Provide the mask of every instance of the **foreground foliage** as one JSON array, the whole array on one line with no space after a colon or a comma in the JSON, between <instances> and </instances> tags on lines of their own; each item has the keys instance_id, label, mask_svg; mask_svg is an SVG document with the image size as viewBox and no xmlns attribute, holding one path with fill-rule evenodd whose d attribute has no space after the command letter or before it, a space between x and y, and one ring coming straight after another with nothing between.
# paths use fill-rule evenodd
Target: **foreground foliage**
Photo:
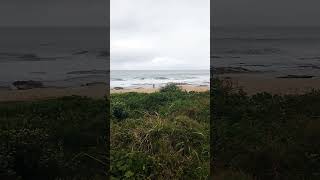
<instances>
[{"instance_id":1,"label":"foreground foliage","mask_svg":"<svg viewBox=\"0 0 320 180\"><path fill-rule=\"evenodd\" d=\"M106 178L106 134L107 130L106 121L106 102L103 100L95 100L79 97L66 97L57 99L33 102L28 102L0 103L0 179L101 179Z\"/></svg>"},{"instance_id":2,"label":"foreground foliage","mask_svg":"<svg viewBox=\"0 0 320 180\"><path fill-rule=\"evenodd\" d=\"M214 136L214 162L210 165L214 167L215 179L222 180L250 180L287 179L298 180L307 179L314 180L320 178L320 142L320 91L312 91L306 94L294 95L273 95L266 93L261 93L254 95L249 95L227 82L213 80L213 85L211 91L212 108L211 127L209 127L210 107L210 92L199 93L195 92L184 92L174 86L169 86L158 92L149 94L137 93L111 94L111 178L116 179L207 179L209 172L209 130ZM108 130L106 124L106 100L95 100L79 97L66 97L52 100L33 102L0 103L0 179L104 179L107 172L107 154Z\"/></svg>"},{"instance_id":3,"label":"foreground foliage","mask_svg":"<svg viewBox=\"0 0 320 180\"><path fill-rule=\"evenodd\" d=\"M285 180L320 179L320 145L319 141L320 137L320 90L315 90L306 94L296 95L273 95L266 93L260 93L250 96L227 81L222 81L215 79L211 91L211 95L213 99L212 112L213 113L211 131L215 134L214 160L213 165L218 178L223 179L229 179L224 176L237 177L232 179L258 179L265 180L274 179Z\"/></svg>"},{"instance_id":4,"label":"foreground foliage","mask_svg":"<svg viewBox=\"0 0 320 180\"><path fill-rule=\"evenodd\" d=\"M112 114L111 123L111 174L113 179L206 179L209 174L209 117L210 113L209 109L210 96L209 92L200 93L194 92L186 92L173 85L169 85L157 92L149 94L137 93L111 94L111 110Z\"/></svg>"}]
</instances>

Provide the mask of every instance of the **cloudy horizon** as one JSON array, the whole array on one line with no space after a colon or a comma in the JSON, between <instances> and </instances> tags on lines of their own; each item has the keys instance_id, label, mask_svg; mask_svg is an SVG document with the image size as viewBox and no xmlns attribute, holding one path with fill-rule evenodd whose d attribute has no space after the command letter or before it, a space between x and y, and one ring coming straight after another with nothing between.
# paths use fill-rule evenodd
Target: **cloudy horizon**
<instances>
[{"instance_id":1,"label":"cloudy horizon","mask_svg":"<svg viewBox=\"0 0 320 180\"><path fill-rule=\"evenodd\" d=\"M111 46L110 50L111 56L111 70L153 70L192 69L209 69L210 61L210 9L209 0L165 0L161 1L155 0L111 0L111 14L110 31L111 37L110 41Z\"/></svg>"}]
</instances>

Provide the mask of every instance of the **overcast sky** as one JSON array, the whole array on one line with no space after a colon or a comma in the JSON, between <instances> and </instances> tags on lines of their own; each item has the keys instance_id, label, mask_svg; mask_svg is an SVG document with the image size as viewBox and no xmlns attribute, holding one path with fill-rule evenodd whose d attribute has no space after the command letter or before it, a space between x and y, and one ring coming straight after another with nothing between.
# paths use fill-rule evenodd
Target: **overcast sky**
<instances>
[{"instance_id":1,"label":"overcast sky","mask_svg":"<svg viewBox=\"0 0 320 180\"><path fill-rule=\"evenodd\" d=\"M0 0L0 26L45 26L106 26L109 18L108 13L109 8L108 5L107 0Z\"/></svg>"},{"instance_id":2,"label":"overcast sky","mask_svg":"<svg viewBox=\"0 0 320 180\"><path fill-rule=\"evenodd\" d=\"M212 6L213 24L216 26L320 26L320 20L319 22L320 12L320 0L213 0L211 4Z\"/></svg>"},{"instance_id":3,"label":"overcast sky","mask_svg":"<svg viewBox=\"0 0 320 180\"><path fill-rule=\"evenodd\" d=\"M111 69L132 70L144 70L159 69L163 70L170 69L209 69L210 29L210 0L111 0L111 20L110 24L111 38Z\"/></svg>"}]
</instances>

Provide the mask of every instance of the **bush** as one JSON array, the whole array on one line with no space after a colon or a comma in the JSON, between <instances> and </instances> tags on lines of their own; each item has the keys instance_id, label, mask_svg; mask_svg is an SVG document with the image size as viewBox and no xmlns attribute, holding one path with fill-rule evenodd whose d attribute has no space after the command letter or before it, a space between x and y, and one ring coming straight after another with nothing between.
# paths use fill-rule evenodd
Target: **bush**
<instances>
[{"instance_id":1,"label":"bush","mask_svg":"<svg viewBox=\"0 0 320 180\"><path fill-rule=\"evenodd\" d=\"M113 102L111 106L112 108L112 114L116 119L121 120L126 119L128 117L128 113L126 107L126 105L122 102Z\"/></svg>"},{"instance_id":2,"label":"bush","mask_svg":"<svg viewBox=\"0 0 320 180\"><path fill-rule=\"evenodd\" d=\"M182 91L180 87L179 88L176 84L172 83L170 83L164 86L165 87L160 88L160 92L164 93L167 92L172 92L170 93L175 92L180 92Z\"/></svg>"}]
</instances>

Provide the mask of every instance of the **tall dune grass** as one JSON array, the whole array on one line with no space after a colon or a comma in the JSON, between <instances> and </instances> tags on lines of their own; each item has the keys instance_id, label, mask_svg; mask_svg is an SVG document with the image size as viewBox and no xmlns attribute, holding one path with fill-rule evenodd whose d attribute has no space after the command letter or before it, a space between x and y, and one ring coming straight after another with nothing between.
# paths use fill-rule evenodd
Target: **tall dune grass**
<instances>
[{"instance_id":1,"label":"tall dune grass","mask_svg":"<svg viewBox=\"0 0 320 180\"><path fill-rule=\"evenodd\" d=\"M111 174L113 178L134 179L204 179L208 178L209 172L209 107L210 97L209 92L200 93L194 92L186 92L174 85L168 85L158 92L149 94L137 93L111 94L111 101L112 114L111 123Z\"/></svg>"}]
</instances>

